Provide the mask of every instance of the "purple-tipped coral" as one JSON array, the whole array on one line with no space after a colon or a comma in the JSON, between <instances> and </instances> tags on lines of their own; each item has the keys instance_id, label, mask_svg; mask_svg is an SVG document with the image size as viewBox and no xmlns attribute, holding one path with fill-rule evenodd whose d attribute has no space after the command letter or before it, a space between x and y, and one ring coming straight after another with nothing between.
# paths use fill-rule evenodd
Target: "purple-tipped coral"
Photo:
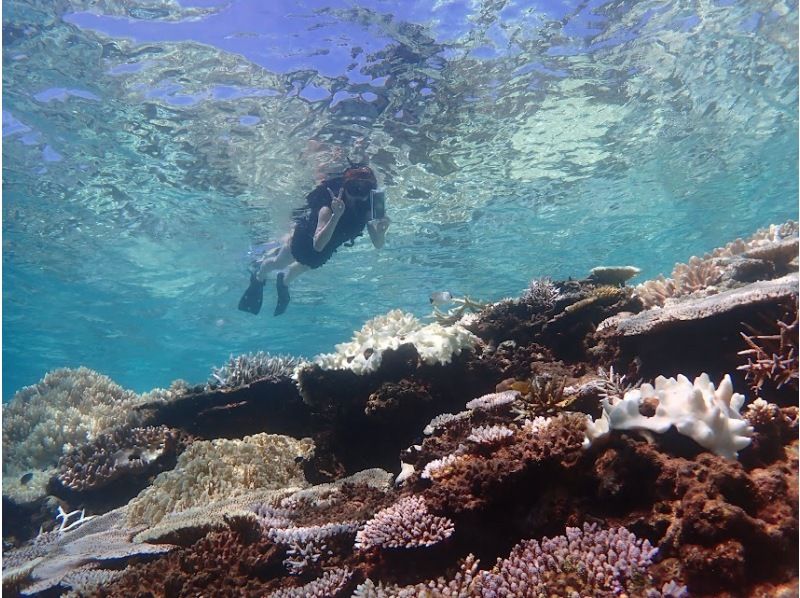
<instances>
[{"instance_id":1,"label":"purple-tipped coral","mask_svg":"<svg viewBox=\"0 0 800 598\"><path fill-rule=\"evenodd\" d=\"M466 405L467 409L471 410L490 411L502 408L511 404L518 398L520 393L517 391L512 390L496 393L490 393L469 401Z\"/></svg>"},{"instance_id":2,"label":"purple-tipped coral","mask_svg":"<svg viewBox=\"0 0 800 598\"><path fill-rule=\"evenodd\" d=\"M327 571L319 578L309 583L299 587L281 589L269 595L269 598L328 598L339 595L349 582L353 572L348 567L341 567Z\"/></svg>"},{"instance_id":3,"label":"purple-tipped coral","mask_svg":"<svg viewBox=\"0 0 800 598\"><path fill-rule=\"evenodd\" d=\"M100 488L125 475L137 475L156 469L161 462L175 454L177 446L177 435L165 426L128 429L120 428L108 434L101 434L93 443L73 449L62 457L59 462L58 480L66 487L79 492Z\"/></svg>"},{"instance_id":4,"label":"purple-tipped coral","mask_svg":"<svg viewBox=\"0 0 800 598\"><path fill-rule=\"evenodd\" d=\"M431 514L422 498L417 496L401 498L393 505L377 513L356 535L356 548L365 549L374 547L389 548L413 548L433 545L446 539L454 532L454 525L449 519Z\"/></svg>"},{"instance_id":5,"label":"purple-tipped coral","mask_svg":"<svg viewBox=\"0 0 800 598\"><path fill-rule=\"evenodd\" d=\"M566 535L540 541L530 540L521 542L514 547L507 558L498 560L497 565L489 572L482 572L476 579L476 584L483 596L497 596L534 597L542 595L577 596L613 596L632 591L631 583L642 577L656 552L647 540L640 540L625 528L597 529L596 524L584 524L583 529L567 527Z\"/></svg>"},{"instance_id":6,"label":"purple-tipped coral","mask_svg":"<svg viewBox=\"0 0 800 598\"><path fill-rule=\"evenodd\" d=\"M547 276L542 278L534 279L530 281L529 286L522 295L522 300L544 309L549 309L554 305L559 296L559 291Z\"/></svg>"}]
</instances>

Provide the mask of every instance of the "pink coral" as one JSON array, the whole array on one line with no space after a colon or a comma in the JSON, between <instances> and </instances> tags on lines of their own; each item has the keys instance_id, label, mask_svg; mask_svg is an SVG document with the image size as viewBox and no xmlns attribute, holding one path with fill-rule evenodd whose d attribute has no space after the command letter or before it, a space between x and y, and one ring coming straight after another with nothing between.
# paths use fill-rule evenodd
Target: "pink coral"
<instances>
[{"instance_id":1,"label":"pink coral","mask_svg":"<svg viewBox=\"0 0 800 598\"><path fill-rule=\"evenodd\" d=\"M646 540L641 540L625 528L613 528L606 530L598 530L596 524L585 524L582 528L566 528L566 535L548 539L523 541L516 545L506 559L500 559L491 572L481 572L476 582L483 595L512 596L570 595L570 588L582 595L605 596L618 595L628 590L628 582L644 574L657 550Z\"/></svg>"},{"instance_id":2,"label":"pink coral","mask_svg":"<svg viewBox=\"0 0 800 598\"><path fill-rule=\"evenodd\" d=\"M449 519L431 514L422 498L417 496L404 497L391 506L377 513L356 535L356 548L364 549L373 547L394 548L413 548L433 545L447 539L454 532L454 525Z\"/></svg>"}]
</instances>

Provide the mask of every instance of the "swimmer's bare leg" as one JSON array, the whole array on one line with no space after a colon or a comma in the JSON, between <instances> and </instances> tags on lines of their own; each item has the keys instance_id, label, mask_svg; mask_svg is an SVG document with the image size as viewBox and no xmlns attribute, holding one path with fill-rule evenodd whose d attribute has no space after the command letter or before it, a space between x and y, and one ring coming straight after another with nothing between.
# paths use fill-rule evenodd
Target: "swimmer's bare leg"
<instances>
[{"instance_id":1,"label":"swimmer's bare leg","mask_svg":"<svg viewBox=\"0 0 800 598\"><path fill-rule=\"evenodd\" d=\"M263 282L266 278L269 272L273 270L287 268L294 260L291 251L291 235L288 235L281 240L281 246L266 256L260 261L256 275L257 279Z\"/></svg>"},{"instance_id":2,"label":"swimmer's bare leg","mask_svg":"<svg viewBox=\"0 0 800 598\"><path fill-rule=\"evenodd\" d=\"M289 288L288 285L301 274L310 269L308 266L295 261L286 269L278 273L276 285L278 297L276 306L274 312L275 316L280 315L285 312L290 300Z\"/></svg>"}]
</instances>

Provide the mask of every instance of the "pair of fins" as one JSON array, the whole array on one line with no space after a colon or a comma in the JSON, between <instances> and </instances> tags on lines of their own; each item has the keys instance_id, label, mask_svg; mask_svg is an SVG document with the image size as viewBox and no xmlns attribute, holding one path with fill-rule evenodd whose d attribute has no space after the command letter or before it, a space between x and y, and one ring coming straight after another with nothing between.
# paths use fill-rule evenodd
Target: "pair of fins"
<instances>
[{"instance_id":1,"label":"pair of fins","mask_svg":"<svg viewBox=\"0 0 800 598\"><path fill-rule=\"evenodd\" d=\"M239 310L254 314L258 314L261 309L263 301L263 292L266 281L261 281L257 278L255 273L251 273L250 283L247 289L242 296L238 305ZM278 300L273 315L275 316L283 314L287 309L290 299L289 290L284 281L284 273L280 272L277 277L277 286Z\"/></svg>"}]
</instances>

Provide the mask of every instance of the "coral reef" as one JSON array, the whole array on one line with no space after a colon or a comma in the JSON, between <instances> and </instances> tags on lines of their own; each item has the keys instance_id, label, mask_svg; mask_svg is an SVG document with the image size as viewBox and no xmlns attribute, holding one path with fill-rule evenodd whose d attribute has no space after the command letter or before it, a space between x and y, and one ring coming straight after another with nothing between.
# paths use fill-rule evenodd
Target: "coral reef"
<instances>
[{"instance_id":1,"label":"coral reef","mask_svg":"<svg viewBox=\"0 0 800 598\"><path fill-rule=\"evenodd\" d=\"M358 374L362 374L375 371L380 367L384 351L394 349L405 343L413 345L422 361L428 364L441 363L449 363L453 356L465 349L471 349L478 341L469 331L458 325L444 326L437 324L422 325L413 315L404 313L399 310L392 310L365 323L361 330L356 332L351 342L337 345L335 353L319 355L312 360L323 369L348 369Z\"/></svg>"},{"instance_id":2,"label":"coral reef","mask_svg":"<svg viewBox=\"0 0 800 598\"><path fill-rule=\"evenodd\" d=\"M310 439L298 440L288 437L263 433L238 440L219 439L210 441L196 441L179 457L176 469L159 474L151 485L129 503L128 520L131 525L154 525L170 513L185 510L223 497L228 498L257 489L277 489L289 486L302 486L307 485L300 463L312 454L314 447Z\"/></svg>"},{"instance_id":3,"label":"coral reef","mask_svg":"<svg viewBox=\"0 0 800 598\"><path fill-rule=\"evenodd\" d=\"M543 310L551 309L555 305L556 301L559 297L559 291L553 283L551 279L547 277L540 278L531 280L528 287L523 293L521 300Z\"/></svg>"},{"instance_id":4,"label":"coral reef","mask_svg":"<svg viewBox=\"0 0 800 598\"><path fill-rule=\"evenodd\" d=\"M657 551L647 540L639 539L625 528L612 528L608 530L598 530L596 524L585 524L582 529L567 527L565 536L525 541L515 546L508 557L500 560L490 572L481 572L475 579L475 595L526 596L534 597L544 595L618 596L623 593L641 593L644 585L642 578Z\"/></svg>"},{"instance_id":5,"label":"coral reef","mask_svg":"<svg viewBox=\"0 0 800 598\"><path fill-rule=\"evenodd\" d=\"M660 376L655 380L655 386L645 383L638 389L628 391L622 399L603 400L603 417L587 424L585 447L612 430L647 430L662 434L673 426L678 432L691 438L701 446L725 458L735 459L739 451L749 445L753 429L739 413L745 399L743 395L734 393L730 377L726 375L717 389L706 374L702 374L692 382L680 374L677 379ZM648 403L655 413L646 415L642 412Z\"/></svg>"},{"instance_id":6,"label":"coral reef","mask_svg":"<svg viewBox=\"0 0 800 598\"><path fill-rule=\"evenodd\" d=\"M145 414L135 409L148 402L148 398L124 389L107 377L82 366L77 369L60 369L50 372L36 385L26 387L17 392L8 404L3 405L3 474L10 476L21 475L32 469L46 469L56 466L63 453L119 426L135 426L144 420Z\"/></svg>"},{"instance_id":7,"label":"coral reef","mask_svg":"<svg viewBox=\"0 0 800 598\"><path fill-rule=\"evenodd\" d=\"M754 281L778 278L798 268L790 264L798 255L798 227L795 221L761 229L745 240L738 239L701 257L692 256L687 264L676 264L671 278L659 277L636 286L635 292L646 308L665 306L675 300L688 295L705 296L740 286Z\"/></svg>"},{"instance_id":8,"label":"coral reef","mask_svg":"<svg viewBox=\"0 0 800 598\"><path fill-rule=\"evenodd\" d=\"M454 531L453 523L448 518L436 516L430 513L422 497L412 496L403 498L391 506L379 512L357 533L355 546L359 549L380 548L409 548L424 547L439 543L451 536Z\"/></svg>"},{"instance_id":9,"label":"coral reef","mask_svg":"<svg viewBox=\"0 0 800 598\"><path fill-rule=\"evenodd\" d=\"M771 334L760 333L751 327L750 334L740 333L749 348L739 352L739 355L747 356L747 363L736 368L744 371L753 391L758 393L767 381L779 389L788 383L797 391L798 385L798 302L795 296L785 317L777 321Z\"/></svg>"},{"instance_id":10,"label":"coral reef","mask_svg":"<svg viewBox=\"0 0 800 598\"><path fill-rule=\"evenodd\" d=\"M231 356L226 364L219 368L214 368L206 387L211 390L219 388L236 388L248 385L258 380L268 378L275 379L291 377L296 369L304 363L302 359L290 356L282 355L275 356L262 352L258 352L254 354L246 354L235 357Z\"/></svg>"},{"instance_id":11,"label":"coral reef","mask_svg":"<svg viewBox=\"0 0 800 598\"><path fill-rule=\"evenodd\" d=\"M28 546L4 554L3 575L3 590L21 590L26 594L31 595L60 585L85 588L90 581L85 574L86 566L93 564L97 566L107 561L118 561L141 555L167 553L175 547L167 544L156 545L139 542L132 539L135 531L124 526L125 508L98 517L84 518L66 527L66 517L60 530L41 534ZM95 581L104 582L104 576L94 575Z\"/></svg>"},{"instance_id":12,"label":"coral reef","mask_svg":"<svg viewBox=\"0 0 800 598\"><path fill-rule=\"evenodd\" d=\"M623 274L598 269L586 280L540 281L525 297L463 310L458 324L425 326L399 311L372 320L335 354L296 370L297 385L288 372L252 374L269 358L229 363L217 387L180 385L139 396L106 386L120 400L117 412L99 394L76 392L94 405L68 415L83 437L61 436L69 447L46 447L38 466L52 468L62 455L62 484L76 489L17 508L4 495L4 542L18 544L26 535L15 521L26 519L29 538L47 513L46 530L25 545L5 553L4 588L7 592L117 597L238 596L414 597L559 596L716 597L797 595L798 587L798 416L796 367L797 225L789 224L764 230L676 269L672 282L688 292L650 310L624 283ZM50 429L65 414L42 397L56 397L55 382L28 393L29 411L12 409L11 442L25 454L36 453L21 431ZM138 463L165 451L173 434L190 445L155 478ZM3 492L39 491L50 475L17 467ZM137 483L149 485L120 510L87 499L120 486L132 495ZM747 347L734 343L745 325ZM759 391L744 405L747 386ZM136 426L168 426L144 433Z\"/></svg>"},{"instance_id":13,"label":"coral reef","mask_svg":"<svg viewBox=\"0 0 800 598\"><path fill-rule=\"evenodd\" d=\"M102 488L120 477L146 474L156 471L159 465L175 455L178 443L177 434L165 427L144 427L146 428L117 429L109 433L99 435L93 443L72 449L59 460L57 479L65 487L78 492Z\"/></svg>"}]
</instances>

